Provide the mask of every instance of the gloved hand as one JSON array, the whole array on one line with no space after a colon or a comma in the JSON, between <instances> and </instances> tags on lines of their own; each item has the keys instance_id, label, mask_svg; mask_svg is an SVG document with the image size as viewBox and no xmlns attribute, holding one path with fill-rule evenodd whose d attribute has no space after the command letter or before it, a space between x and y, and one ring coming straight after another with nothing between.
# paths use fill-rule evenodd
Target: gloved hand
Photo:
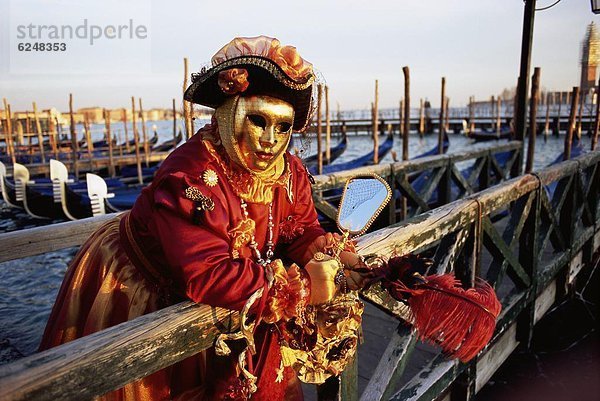
<instances>
[{"instance_id":1,"label":"gloved hand","mask_svg":"<svg viewBox=\"0 0 600 401\"><path fill-rule=\"evenodd\" d=\"M315 254L316 258L311 259L305 266L305 271L309 274L310 280L310 299L309 304L313 305L320 304L330 301L336 294L337 290L335 280L336 274L340 268L338 261L334 258L319 252Z\"/></svg>"}]
</instances>

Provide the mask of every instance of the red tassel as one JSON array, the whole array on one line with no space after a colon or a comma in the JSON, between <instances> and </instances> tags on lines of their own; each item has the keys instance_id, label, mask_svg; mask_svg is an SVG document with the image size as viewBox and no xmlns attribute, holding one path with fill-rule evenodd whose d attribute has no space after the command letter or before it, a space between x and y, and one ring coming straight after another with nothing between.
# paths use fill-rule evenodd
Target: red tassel
<instances>
[{"instance_id":1,"label":"red tassel","mask_svg":"<svg viewBox=\"0 0 600 401\"><path fill-rule=\"evenodd\" d=\"M439 345L449 356L466 362L476 356L490 340L494 332L496 319L501 311L501 306L492 287L485 280L477 279L474 287L466 290L461 287L461 283L451 274L444 275L434 275L426 277L427 283L418 285L415 289L404 288L410 295L408 301L414 316L414 325L421 340L425 340Z\"/></svg>"}]
</instances>

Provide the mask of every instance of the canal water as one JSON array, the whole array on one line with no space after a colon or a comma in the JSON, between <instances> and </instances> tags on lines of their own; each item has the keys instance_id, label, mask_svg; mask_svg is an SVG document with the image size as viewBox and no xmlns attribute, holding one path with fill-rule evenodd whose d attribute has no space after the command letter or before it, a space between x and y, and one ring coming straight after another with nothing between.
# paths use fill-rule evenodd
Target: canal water
<instances>
[{"instance_id":1,"label":"canal water","mask_svg":"<svg viewBox=\"0 0 600 401\"><path fill-rule=\"evenodd\" d=\"M68 262L74 255L77 249L73 248L0 264L0 365L35 352L41 338L46 322L60 285ZM549 164L561 154L565 136L544 138L539 135L536 147L535 169L540 169ZM16 212L3 204L0 208L0 233L52 223L53 222L41 222L30 218L22 212ZM335 162L343 162L365 154L373 149L373 140L367 136L351 136L348 141L348 150ZM595 327L595 321L591 323L591 318L582 315L581 321L564 326L561 330L579 328L574 335L576 339L581 337L581 343L585 345L594 344L593 352L598 356L598 336L580 328L591 325ZM429 135L422 139L415 135L411 135L409 143L409 153L411 158L426 152L437 145L437 135ZM448 153L468 150L474 146L473 141L461 135L450 134L450 146ZM148 124L149 133L153 131L151 126L156 123L160 141L172 139L172 122L165 121ZM524 375L537 373L544 357L536 354L535 358L524 363ZM315 142L296 140L295 145L305 150L304 154L314 153L316 149ZM593 363L585 360L589 359L586 355L580 362L596 373L596 378L600 377L598 369L597 357ZM508 379L493 380L483 391L490 387L501 388ZM402 142L396 138L393 149L400 155L402 154ZM580 144L587 150L591 144L589 138L584 136ZM388 153L381 162L391 162L393 157ZM101 137L100 126L96 126L95 138ZM490 398L480 398L482 400L518 399L516 398ZM516 358L518 366L520 355L509 359L508 365ZM338 138L332 138L332 146L336 145ZM380 143L385 139L382 135Z\"/></svg>"}]
</instances>

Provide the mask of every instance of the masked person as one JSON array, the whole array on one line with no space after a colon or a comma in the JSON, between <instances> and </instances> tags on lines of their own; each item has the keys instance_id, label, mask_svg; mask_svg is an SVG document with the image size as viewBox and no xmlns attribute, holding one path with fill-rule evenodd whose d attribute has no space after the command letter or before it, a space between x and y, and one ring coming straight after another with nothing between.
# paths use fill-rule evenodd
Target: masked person
<instances>
[{"instance_id":1,"label":"masked person","mask_svg":"<svg viewBox=\"0 0 600 401\"><path fill-rule=\"evenodd\" d=\"M334 362L323 375L322 360L314 362L318 367L307 372L308 361L300 375L317 380L338 372L356 347L355 331L360 322L361 305L356 300L344 298L337 306L329 303L337 294L357 287L361 278L341 269L326 253L337 246L336 237L323 231L318 222L312 199L308 174L300 159L286 152L293 133L304 131L310 123L314 97L315 75L311 64L300 57L294 47L281 45L278 40L262 36L254 38L236 38L213 56L211 66L192 76L192 83L185 93L185 100L215 108L212 121L170 155L162 164L150 186L144 189L132 210L103 225L82 247L69 268L50 317L40 348L47 349L187 299L196 302L240 311L247 305L254 320L255 355L246 352L243 370L249 374L240 376L237 355L219 356L215 347L104 396L106 400L221 399L303 399L293 365L304 357L293 353L309 351L318 343L337 348ZM350 247L342 256L342 262L354 266L359 260ZM351 341L334 341L339 331L349 331ZM301 327L308 327L308 343L295 335ZM323 314L337 319L319 318ZM326 304L327 308L312 307Z\"/></svg>"}]
</instances>

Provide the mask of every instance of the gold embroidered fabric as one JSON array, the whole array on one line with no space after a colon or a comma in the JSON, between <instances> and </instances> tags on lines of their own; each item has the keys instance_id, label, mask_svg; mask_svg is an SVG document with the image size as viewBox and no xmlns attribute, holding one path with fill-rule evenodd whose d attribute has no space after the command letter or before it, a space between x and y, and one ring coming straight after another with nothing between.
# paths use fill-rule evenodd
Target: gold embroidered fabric
<instances>
[{"instance_id":1,"label":"gold embroidered fabric","mask_svg":"<svg viewBox=\"0 0 600 401\"><path fill-rule=\"evenodd\" d=\"M337 297L329 303L315 306L308 305L303 317L291 320L279 326L284 342L281 348L282 360L284 365L293 367L297 372L300 380L306 383L320 384L330 377L340 374L355 355L359 340L359 334L364 306L355 293L350 293Z\"/></svg>"},{"instance_id":2,"label":"gold embroidered fabric","mask_svg":"<svg viewBox=\"0 0 600 401\"><path fill-rule=\"evenodd\" d=\"M272 177L261 177L246 171L241 170L231 163L225 161L224 155L220 154L210 140L203 140L204 144L215 160L227 177L235 194L248 203L269 204L273 199L273 193L274 186L279 185L288 190L288 199L291 203L293 196L290 192L292 190L291 179L291 172L288 164L283 157L282 162L278 167Z\"/></svg>"},{"instance_id":3,"label":"gold embroidered fabric","mask_svg":"<svg viewBox=\"0 0 600 401\"><path fill-rule=\"evenodd\" d=\"M240 249L248 245L252 239L255 233L255 221L249 218L241 220L239 224L234 228L228 232L231 239L231 252L233 258L238 258L240 255Z\"/></svg>"}]
</instances>

